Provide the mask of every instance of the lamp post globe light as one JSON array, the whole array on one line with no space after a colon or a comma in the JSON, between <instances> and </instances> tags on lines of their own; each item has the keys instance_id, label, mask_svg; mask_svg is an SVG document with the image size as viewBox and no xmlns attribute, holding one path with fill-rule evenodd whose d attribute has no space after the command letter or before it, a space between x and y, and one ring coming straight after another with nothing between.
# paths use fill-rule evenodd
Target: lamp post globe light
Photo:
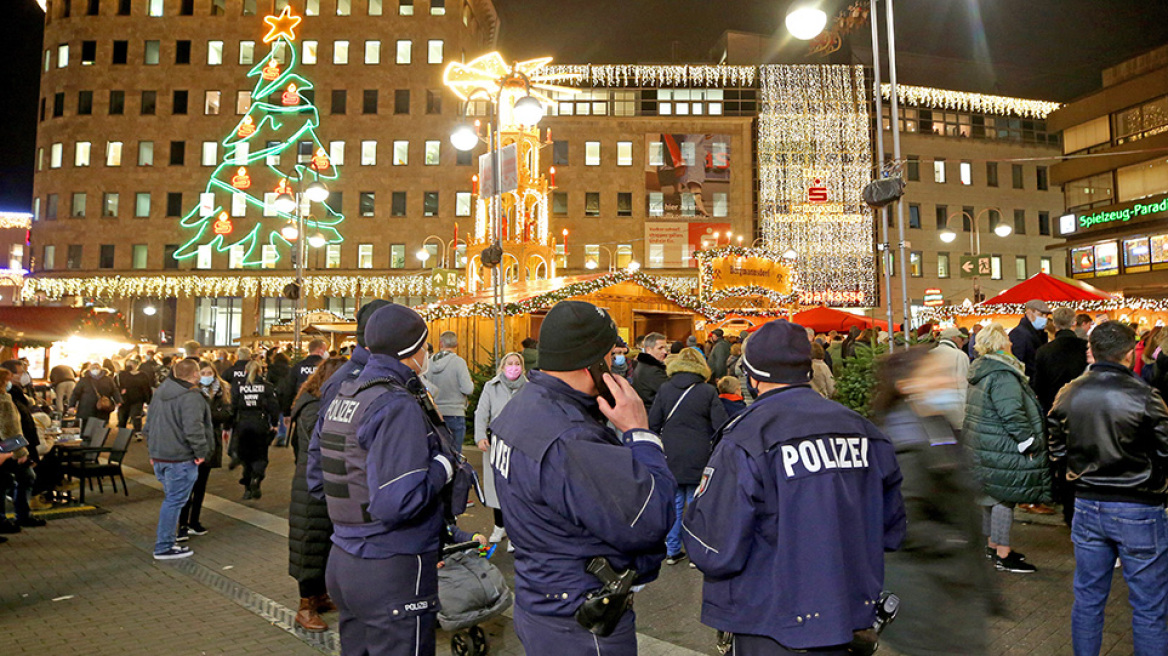
<instances>
[{"instance_id":1,"label":"lamp post globe light","mask_svg":"<svg viewBox=\"0 0 1168 656\"><path fill-rule=\"evenodd\" d=\"M310 246L314 248L320 248L326 245L328 239L321 233L317 232L309 236L307 241Z\"/></svg>"},{"instance_id":2,"label":"lamp post globe light","mask_svg":"<svg viewBox=\"0 0 1168 656\"><path fill-rule=\"evenodd\" d=\"M281 230L281 234L287 241L295 241L299 236L299 231L295 222L289 221Z\"/></svg>"},{"instance_id":3,"label":"lamp post globe light","mask_svg":"<svg viewBox=\"0 0 1168 656\"><path fill-rule=\"evenodd\" d=\"M424 263L428 261L430 254L425 248L417 250L416 255L417 259L418 259Z\"/></svg>"},{"instance_id":4,"label":"lamp post globe light","mask_svg":"<svg viewBox=\"0 0 1168 656\"><path fill-rule=\"evenodd\" d=\"M296 210L297 206L296 199L289 193L285 192L278 195L274 202L275 209L284 213L290 213Z\"/></svg>"},{"instance_id":5,"label":"lamp post globe light","mask_svg":"<svg viewBox=\"0 0 1168 656\"><path fill-rule=\"evenodd\" d=\"M538 124L544 115L544 109L542 103L536 98L530 95L527 95L517 100L514 104L514 115L516 119L521 125L528 126L533 126Z\"/></svg>"},{"instance_id":6,"label":"lamp post globe light","mask_svg":"<svg viewBox=\"0 0 1168 656\"><path fill-rule=\"evenodd\" d=\"M996 234L1000 237L1006 237L1010 235L1013 230L1011 226L1003 222L998 224L994 229L995 234Z\"/></svg>"},{"instance_id":7,"label":"lamp post globe light","mask_svg":"<svg viewBox=\"0 0 1168 656\"><path fill-rule=\"evenodd\" d=\"M816 38L826 27L828 18L826 13L815 2L798 2L792 5L785 18L785 24L790 34L797 39L806 41Z\"/></svg>"},{"instance_id":8,"label":"lamp post globe light","mask_svg":"<svg viewBox=\"0 0 1168 656\"><path fill-rule=\"evenodd\" d=\"M938 235L942 242L947 243L951 243L955 241L958 235L953 231L947 228Z\"/></svg>"},{"instance_id":9,"label":"lamp post globe light","mask_svg":"<svg viewBox=\"0 0 1168 656\"><path fill-rule=\"evenodd\" d=\"M326 185L319 181L313 181L305 188L304 193L308 200L319 203L325 201L329 196L329 191Z\"/></svg>"},{"instance_id":10,"label":"lamp post globe light","mask_svg":"<svg viewBox=\"0 0 1168 656\"><path fill-rule=\"evenodd\" d=\"M450 137L451 143L457 150L465 152L473 149L479 142L479 136L472 125L466 124L462 124L453 131Z\"/></svg>"},{"instance_id":11,"label":"lamp post globe light","mask_svg":"<svg viewBox=\"0 0 1168 656\"><path fill-rule=\"evenodd\" d=\"M152 305L148 305L143 308L143 313L147 316L155 316L157 309Z\"/></svg>"}]
</instances>

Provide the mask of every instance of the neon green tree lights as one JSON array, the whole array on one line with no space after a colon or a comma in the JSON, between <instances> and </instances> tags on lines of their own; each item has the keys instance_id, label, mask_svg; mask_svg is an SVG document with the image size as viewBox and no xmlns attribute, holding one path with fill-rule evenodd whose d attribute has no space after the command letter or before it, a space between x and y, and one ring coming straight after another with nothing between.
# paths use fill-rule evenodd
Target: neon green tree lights
<instances>
[{"instance_id":1,"label":"neon green tree lights","mask_svg":"<svg viewBox=\"0 0 1168 656\"><path fill-rule=\"evenodd\" d=\"M269 266L290 250L291 244L281 233L281 229L296 218L297 210L304 216L304 236L322 235L329 245L344 241L337 227L345 218L326 203L312 203L301 194L298 209L285 214L274 207L276 195L285 192L295 195L295 188L315 180L332 181L338 178L338 170L316 133L320 120L318 109L305 93L313 89L312 83L297 72L299 61L294 30L301 21L286 5L280 15L264 17L270 29L264 39L271 49L246 75L255 80L249 109L222 144L222 155L196 205L183 216L180 226L194 233L174 254L179 261L200 255L200 249L209 247L212 252L229 253L234 266Z\"/></svg>"}]
</instances>

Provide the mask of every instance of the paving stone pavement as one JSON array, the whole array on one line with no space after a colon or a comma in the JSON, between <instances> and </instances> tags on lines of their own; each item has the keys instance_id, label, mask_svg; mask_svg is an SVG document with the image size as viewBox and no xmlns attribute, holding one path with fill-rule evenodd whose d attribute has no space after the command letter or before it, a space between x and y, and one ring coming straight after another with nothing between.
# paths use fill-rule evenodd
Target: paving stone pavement
<instances>
[{"instance_id":1,"label":"paving stone pavement","mask_svg":"<svg viewBox=\"0 0 1168 656\"><path fill-rule=\"evenodd\" d=\"M95 493L87 499L109 513L53 520L45 528L27 529L0 548L0 646L3 654L335 654L335 634L312 638L290 625L298 599L295 582L287 575L286 522L292 466L290 449L274 448L262 500L243 502L237 474L224 468L212 472L203 522L211 533L190 540L195 557L176 563L157 563L149 556L160 498L141 442L133 444L127 463L141 473L130 482L130 494ZM1010 616L993 620L991 654L1038 656L1070 654L1070 615L1073 558L1067 529L1051 518L1020 514L1013 541L1041 569L1034 575L997 574ZM648 656L713 654L713 630L700 624L701 574L683 564L663 569L660 579L636 597L641 654ZM1105 628L1104 655L1132 653L1126 586L1117 570ZM483 624L495 654L510 656L524 654L505 615ZM483 531L490 527L490 510L476 505L461 521L465 529ZM512 558L501 548L493 561L511 578ZM439 632L439 654L449 654L449 634ZM478 465L479 454L468 446L468 456ZM335 624L335 614L325 618Z\"/></svg>"}]
</instances>

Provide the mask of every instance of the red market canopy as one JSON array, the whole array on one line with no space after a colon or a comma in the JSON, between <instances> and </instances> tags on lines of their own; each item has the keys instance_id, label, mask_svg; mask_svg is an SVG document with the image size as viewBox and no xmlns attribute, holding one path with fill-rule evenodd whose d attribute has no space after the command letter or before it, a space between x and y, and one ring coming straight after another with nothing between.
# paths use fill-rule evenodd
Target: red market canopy
<instances>
[{"instance_id":1,"label":"red market canopy","mask_svg":"<svg viewBox=\"0 0 1168 656\"><path fill-rule=\"evenodd\" d=\"M841 331L846 331L853 326L863 329L876 327L887 331L887 321L883 321L824 306L814 308L797 313L792 317L792 322L805 327L811 328L818 333L825 333L832 330ZM895 329L900 329L898 324Z\"/></svg>"},{"instance_id":2,"label":"red market canopy","mask_svg":"<svg viewBox=\"0 0 1168 656\"><path fill-rule=\"evenodd\" d=\"M1010 304L1021 305L1031 300L1037 299L1049 302L1072 302L1112 300L1113 296L1105 292L1083 282L1040 272L1013 287L1002 292L996 296L984 301L979 305L993 305Z\"/></svg>"}]
</instances>

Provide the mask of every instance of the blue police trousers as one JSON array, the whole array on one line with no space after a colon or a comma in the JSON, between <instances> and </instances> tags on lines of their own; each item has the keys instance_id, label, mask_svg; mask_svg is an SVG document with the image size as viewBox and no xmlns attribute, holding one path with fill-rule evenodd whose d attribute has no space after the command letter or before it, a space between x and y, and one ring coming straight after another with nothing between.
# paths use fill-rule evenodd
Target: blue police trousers
<instances>
[{"instance_id":1,"label":"blue police trousers","mask_svg":"<svg viewBox=\"0 0 1168 656\"><path fill-rule=\"evenodd\" d=\"M579 625L574 617L560 617L537 615L526 612L518 604L514 606L513 619L515 630L526 652L533 655L578 656L637 656L637 646L635 626L635 614L631 609L625 613L612 635L602 638L591 633Z\"/></svg>"},{"instance_id":2,"label":"blue police trousers","mask_svg":"<svg viewBox=\"0 0 1168 656\"><path fill-rule=\"evenodd\" d=\"M790 649L766 636L748 635L734 635L730 656L794 656L804 654L812 654L816 656L845 656L849 653L847 645L801 650Z\"/></svg>"},{"instance_id":3,"label":"blue police trousers","mask_svg":"<svg viewBox=\"0 0 1168 656\"><path fill-rule=\"evenodd\" d=\"M326 583L329 594L340 611L339 630L343 656L434 656L436 649L436 622L438 607L437 553L394 556L384 559L364 559L355 557L334 544L329 556L326 572Z\"/></svg>"}]
</instances>

